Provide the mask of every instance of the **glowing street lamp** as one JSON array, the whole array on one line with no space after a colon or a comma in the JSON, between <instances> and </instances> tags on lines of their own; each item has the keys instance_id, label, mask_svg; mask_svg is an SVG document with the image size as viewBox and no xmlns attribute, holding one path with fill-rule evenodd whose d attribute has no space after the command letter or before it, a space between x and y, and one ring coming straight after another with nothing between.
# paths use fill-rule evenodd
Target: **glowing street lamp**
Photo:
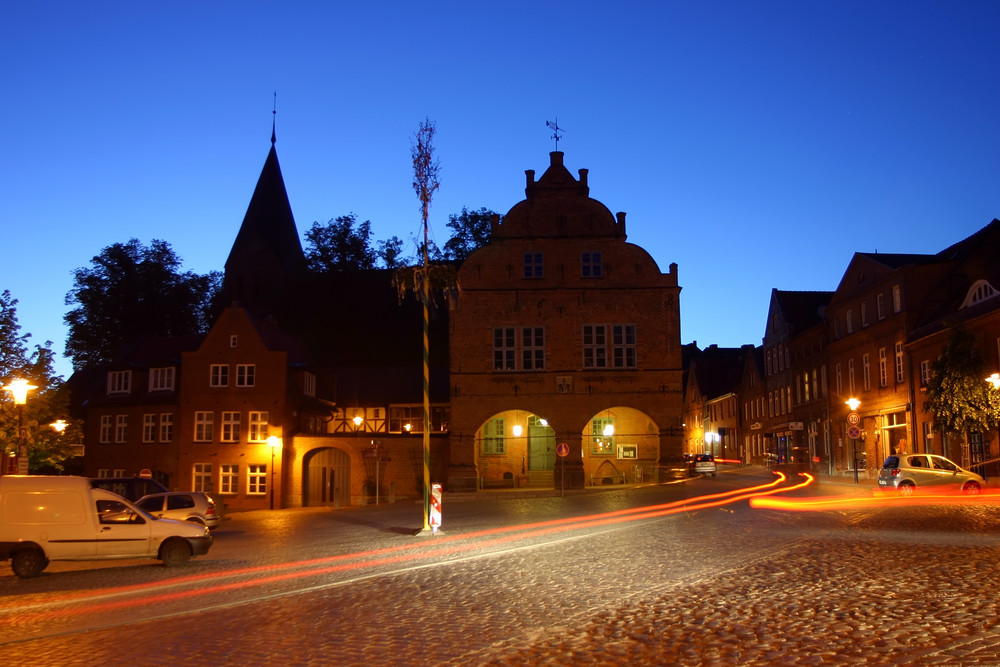
<instances>
[{"instance_id":1,"label":"glowing street lamp","mask_svg":"<svg viewBox=\"0 0 1000 667\"><path fill-rule=\"evenodd\" d=\"M270 484L270 509L274 510L274 481L275 477L274 473L275 465L275 452L282 444L281 439L276 436L268 436L267 442L271 449Z\"/></svg>"},{"instance_id":2,"label":"glowing street lamp","mask_svg":"<svg viewBox=\"0 0 1000 667\"><path fill-rule=\"evenodd\" d=\"M28 391L38 388L30 383L26 380L18 379L12 381L4 388L13 394L14 401L18 411L18 437L17 470L18 474L28 474L28 462L27 447L23 423L23 417L24 407L26 403Z\"/></svg>"}]
</instances>

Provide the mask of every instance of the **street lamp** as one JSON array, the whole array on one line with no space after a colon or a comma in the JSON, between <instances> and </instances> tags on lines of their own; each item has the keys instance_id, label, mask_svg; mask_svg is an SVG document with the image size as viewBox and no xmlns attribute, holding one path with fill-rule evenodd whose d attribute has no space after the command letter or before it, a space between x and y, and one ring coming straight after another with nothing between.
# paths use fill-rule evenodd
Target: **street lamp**
<instances>
[{"instance_id":1,"label":"street lamp","mask_svg":"<svg viewBox=\"0 0 1000 667\"><path fill-rule=\"evenodd\" d=\"M859 428L857 423L851 423L853 420L860 421L860 419L856 412L861 401L853 397L844 402L852 409L848 419L850 425L847 433L851 436L852 442L852 465L854 470L855 484L859 483L858 472L858 462L856 452L856 439L855 435Z\"/></svg>"},{"instance_id":2,"label":"street lamp","mask_svg":"<svg viewBox=\"0 0 1000 667\"><path fill-rule=\"evenodd\" d=\"M38 388L36 386L29 384L28 380L18 379L12 381L4 388L13 394L14 401L18 411L18 449L17 470L18 474L28 474L28 464L27 447L23 424L23 413L28 391Z\"/></svg>"},{"instance_id":3,"label":"street lamp","mask_svg":"<svg viewBox=\"0 0 1000 667\"><path fill-rule=\"evenodd\" d=\"M276 436L268 436L267 441L271 448L270 485L270 509L274 510L274 481L275 477L274 473L275 467L275 450L281 446L281 439Z\"/></svg>"}]
</instances>

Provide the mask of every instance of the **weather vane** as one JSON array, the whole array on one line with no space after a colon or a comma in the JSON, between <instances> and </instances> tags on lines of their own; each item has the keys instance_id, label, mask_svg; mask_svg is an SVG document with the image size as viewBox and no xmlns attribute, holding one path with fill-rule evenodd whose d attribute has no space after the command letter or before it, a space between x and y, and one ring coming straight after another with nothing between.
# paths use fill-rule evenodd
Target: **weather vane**
<instances>
[{"instance_id":1,"label":"weather vane","mask_svg":"<svg viewBox=\"0 0 1000 667\"><path fill-rule=\"evenodd\" d=\"M564 134L564 130L558 126L558 119L557 116L555 122L546 121L546 126L554 131L552 137L555 141L555 150L558 151L558 143L561 137L561 133Z\"/></svg>"}]
</instances>

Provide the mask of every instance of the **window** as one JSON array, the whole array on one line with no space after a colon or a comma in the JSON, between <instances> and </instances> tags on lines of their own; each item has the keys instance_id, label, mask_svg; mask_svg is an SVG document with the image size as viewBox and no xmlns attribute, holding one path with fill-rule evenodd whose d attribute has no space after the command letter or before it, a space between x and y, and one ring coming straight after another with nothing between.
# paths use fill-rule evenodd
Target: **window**
<instances>
[{"instance_id":1,"label":"window","mask_svg":"<svg viewBox=\"0 0 1000 667\"><path fill-rule=\"evenodd\" d=\"M886 317L884 293L879 293L876 298L877 314L877 319L882 320Z\"/></svg>"},{"instance_id":2,"label":"window","mask_svg":"<svg viewBox=\"0 0 1000 667\"><path fill-rule=\"evenodd\" d=\"M127 415L115 415L115 443L125 443L127 439L127 423L128 419Z\"/></svg>"},{"instance_id":3,"label":"window","mask_svg":"<svg viewBox=\"0 0 1000 667\"><path fill-rule=\"evenodd\" d=\"M896 383L901 385L904 381L904 359L903 346L902 342L897 342L895 345L895 367Z\"/></svg>"},{"instance_id":4,"label":"window","mask_svg":"<svg viewBox=\"0 0 1000 667\"><path fill-rule=\"evenodd\" d=\"M250 411L249 416L249 425L248 442L263 442L267 440L268 436L268 425L269 413L265 411L261 412Z\"/></svg>"},{"instance_id":5,"label":"window","mask_svg":"<svg viewBox=\"0 0 1000 667\"><path fill-rule=\"evenodd\" d=\"M617 324L612 326L612 365L616 368L636 368L635 325L619 325Z\"/></svg>"},{"instance_id":6,"label":"window","mask_svg":"<svg viewBox=\"0 0 1000 667\"><path fill-rule=\"evenodd\" d=\"M606 337L606 329L605 325L583 325L583 362L584 368L604 368L607 366Z\"/></svg>"},{"instance_id":7,"label":"window","mask_svg":"<svg viewBox=\"0 0 1000 667\"><path fill-rule=\"evenodd\" d=\"M846 333L849 334L853 333L853 309L848 309L846 313Z\"/></svg>"},{"instance_id":8,"label":"window","mask_svg":"<svg viewBox=\"0 0 1000 667\"><path fill-rule=\"evenodd\" d=\"M255 384L255 364L239 364L237 367L237 373L236 386L241 387L253 387Z\"/></svg>"},{"instance_id":9,"label":"window","mask_svg":"<svg viewBox=\"0 0 1000 667\"><path fill-rule=\"evenodd\" d=\"M539 252L529 252L524 253L523 278L543 278L543 254Z\"/></svg>"},{"instance_id":10,"label":"window","mask_svg":"<svg viewBox=\"0 0 1000 667\"><path fill-rule=\"evenodd\" d=\"M493 342L494 370L515 370L515 329L512 327L498 327L493 329Z\"/></svg>"},{"instance_id":11,"label":"window","mask_svg":"<svg viewBox=\"0 0 1000 667\"><path fill-rule=\"evenodd\" d=\"M894 313L898 313L902 311L901 290L899 285L892 285L892 291L893 309Z\"/></svg>"},{"instance_id":12,"label":"window","mask_svg":"<svg viewBox=\"0 0 1000 667\"><path fill-rule=\"evenodd\" d=\"M155 441L156 433L156 414L143 414L143 432L142 441L145 443L151 443Z\"/></svg>"},{"instance_id":13,"label":"window","mask_svg":"<svg viewBox=\"0 0 1000 667\"><path fill-rule=\"evenodd\" d=\"M483 427L482 450L482 455L501 455L505 453L505 418L495 418L488 421Z\"/></svg>"},{"instance_id":14,"label":"window","mask_svg":"<svg viewBox=\"0 0 1000 667\"><path fill-rule=\"evenodd\" d=\"M211 442L213 438L213 431L214 413L210 411L195 411L195 419L194 442Z\"/></svg>"},{"instance_id":15,"label":"window","mask_svg":"<svg viewBox=\"0 0 1000 667\"><path fill-rule=\"evenodd\" d=\"M843 395L842 371L840 362L835 365L835 379L836 391L838 395Z\"/></svg>"},{"instance_id":16,"label":"window","mask_svg":"<svg viewBox=\"0 0 1000 667\"><path fill-rule=\"evenodd\" d=\"M926 386L929 384L931 376L931 362L928 360L922 360L920 363L920 386Z\"/></svg>"},{"instance_id":17,"label":"window","mask_svg":"<svg viewBox=\"0 0 1000 667\"><path fill-rule=\"evenodd\" d=\"M159 438L160 442L168 442L172 441L173 433L173 413L160 413L159 434Z\"/></svg>"},{"instance_id":18,"label":"window","mask_svg":"<svg viewBox=\"0 0 1000 667\"><path fill-rule=\"evenodd\" d=\"M227 387L229 383L229 366L224 364L212 364L210 367L210 386L215 387Z\"/></svg>"},{"instance_id":19,"label":"window","mask_svg":"<svg viewBox=\"0 0 1000 667\"><path fill-rule=\"evenodd\" d=\"M870 355L866 353L863 356L863 387L866 391L871 388L870 375Z\"/></svg>"},{"instance_id":20,"label":"window","mask_svg":"<svg viewBox=\"0 0 1000 667\"><path fill-rule=\"evenodd\" d=\"M880 387L886 387L888 383L887 366L887 359L886 348L879 348L879 363Z\"/></svg>"},{"instance_id":21,"label":"window","mask_svg":"<svg viewBox=\"0 0 1000 667\"><path fill-rule=\"evenodd\" d=\"M111 415L101 415L99 441L102 443L110 443L112 439L113 426L113 420Z\"/></svg>"},{"instance_id":22,"label":"window","mask_svg":"<svg viewBox=\"0 0 1000 667\"><path fill-rule=\"evenodd\" d=\"M596 455L609 455L615 452L614 443L614 420L610 417L599 417L593 419L591 425L591 454Z\"/></svg>"},{"instance_id":23,"label":"window","mask_svg":"<svg viewBox=\"0 0 1000 667\"><path fill-rule=\"evenodd\" d=\"M193 466L193 491L207 493L212 493L212 464L208 463L195 463Z\"/></svg>"},{"instance_id":24,"label":"window","mask_svg":"<svg viewBox=\"0 0 1000 667\"><path fill-rule=\"evenodd\" d=\"M316 393L316 374L309 372L305 372L303 379L303 392L306 396L315 397Z\"/></svg>"},{"instance_id":25,"label":"window","mask_svg":"<svg viewBox=\"0 0 1000 667\"><path fill-rule=\"evenodd\" d=\"M221 434L221 442L238 442L240 437L240 421L241 413L232 411L222 411Z\"/></svg>"},{"instance_id":26,"label":"window","mask_svg":"<svg viewBox=\"0 0 1000 667\"><path fill-rule=\"evenodd\" d=\"M222 494L238 494L239 466L235 464L222 464L220 467L220 483L219 492Z\"/></svg>"},{"instance_id":27,"label":"window","mask_svg":"<svg viewBox=\"0 0 1000 667\"><path fill-rule=\"evenodd\" d=\"M230 347L233 348L237 348L238 344L238 336L234 334L230 336Z\"/></svg>"},{"instance_id":28,"label":"window","mask_svg":"<svg viewBox=\"0 0 1000 667\"><path fill-rule=\"evenodd\" d=\"M113 371L108 373L107 390L107 394L122 393L129 393L131 382L131 371Z\"/></svg>"},{"instance_id":29,"label":"window","mask_svg":"<svg viewBox=\"0 0 1000 667\"><path fill-rule=\"evenodd\" d=\"M848 387L851 394L856 394L855 373L855 368L854 359L850 359L848 362Z\"/></svg>"},{"instance_id":30,"label":"window","mask_svg":"<svg viewBox=\"0 0 1000 667\"><path fill-rule=\"evenodd\" d=\"M838 340L841 336L840 329L840 323L839 318L835 317L833 322L834 328L834 338Z\"/></svg>"},{"instance_id":31,"label":"window","mask_svg":"<svg viewBox=\"0 0 1000 667\"><path fill-rule=\"evenodd\" d=\"M581 263L581 276L585 278L597 278L601 277L603 273L602 260L602 253L597 251L582 252Z\"/></svg>"},{"instance_id":32,"label":"window","mask_svg":"<svg viewBox=\"0 0 1000 667\"><path fill-rule=\"evenodd\" d=\"M545 366L544 359L545 348L544 343L544 327L525 327L521 329L522 335L522 370L544 370Z\"/></svg>"},{"instance_id":33,"label":"window","mask_svg":"<svg viewBox=\"0 0 1000 667\"><path fill-rule=\"evenodd\" d=\"M863 328L869 326L867 306L867 302L862 302L860 305L860 313L861 325Z\"/></svg>"},{"instance_id":34,"label":"window","mask_svg":"<svg viewBox=\"0 0 1000 667\"><path fill-rule=\"evenodd\" d=\"M247 495L264 495L267 491L267 464L248 464L248 478Z\"/></svg>"},{"instance_id":35,"label":"window","mask_svg":"<svg viewBox=\"0 0 1000 667\"><path fill-rule=\"evenodd\" d=\"M164 367L162 368L154 368L150 369L149 384L149 391L171 391L174 389L175 367Z\"/></svg>"}]
</instances>

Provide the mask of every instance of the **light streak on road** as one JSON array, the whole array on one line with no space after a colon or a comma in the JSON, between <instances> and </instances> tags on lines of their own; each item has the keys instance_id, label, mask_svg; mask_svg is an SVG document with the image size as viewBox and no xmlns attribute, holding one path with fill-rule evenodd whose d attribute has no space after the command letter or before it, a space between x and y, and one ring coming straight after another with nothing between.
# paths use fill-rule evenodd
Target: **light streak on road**
<instances>
[{"instance_id":1,"label":"light streak on road","mask_svg":"<svg viewBox=\"0 0 1000 667\"><path fill-rule=\"evenodd\" d=\"M787 479L783 473L775 472L776 479L765 484L661 504L582 516L492 528L461 534L440 536L379 549L283 563L230 569L170 578L166 580L63 595L56 599L40 603L21 605L11 604L0 609L0 617L16 614L19 622L50 622L56 618L75 617L137 607L155 608L168 602L205 596L312 577L403 563L440 559L476 550L498 547L556 534L659 518L675 514L719 507L741 501L803 488L814 481L811 475L803 474L804 481L788 486L780 486ZM220 579L238 578L239 580L220 583Z\"/></svg>"},{"instance_id":2,"label":"light streak on road","mask_svg":"<svg viewBox=\"0 0 1000 667\"><path fill-rule=\"evenodd\" d=\"M833 496L806 498L784 498L758 497L750 499L750 507L758 509L769 509L795 512L830 511L908 506L945 505L953 506L964 505L1000 505L1000 493L993 492L970 495L963 494L959 491L930 491L916 490L910 495L904 495L897 492L875 492L871 496L859 497L849 497Z\"/></svg>"}]
</instances>

